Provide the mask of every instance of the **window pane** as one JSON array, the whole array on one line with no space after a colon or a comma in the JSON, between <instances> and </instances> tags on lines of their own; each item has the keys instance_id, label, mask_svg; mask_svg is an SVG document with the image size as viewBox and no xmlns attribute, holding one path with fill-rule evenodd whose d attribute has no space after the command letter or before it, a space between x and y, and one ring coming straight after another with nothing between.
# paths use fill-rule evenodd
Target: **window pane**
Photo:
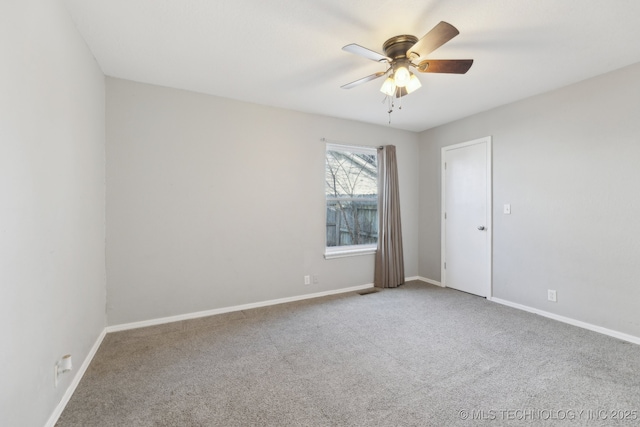
<instances>
[{"instance_id":1,"label":"window pane","mask_svg":"<svg viewBox=\"0 0 640 427\"><path fill-rule=\"evenodd\" d=\"M346 151L326 150L326 243L328 247L375 244L378 236L377 190L377 156L374 150L372 154L353 153Z\"/></svg>"},{"instance_id":2,"label":"window pane","mask_svg":"<svg viewBox=\"0 0 640 427\"><path fill-rule=\"evenodd\" d=\"M326 151L326 195L329 197L377 197L377 156L374 154L357 154L344 151Z\"/></svg>"},{"instance_id":3,"label":"window pane","mask_svg":"<svg viewBox=\"0 0 640 427\"><path fill-rule=\"evenodd\" d=\"M355 201L327 201L327 247L370 244L377 244L378 230L377 200L367 199Z\"/></svg>"}]
</instances>

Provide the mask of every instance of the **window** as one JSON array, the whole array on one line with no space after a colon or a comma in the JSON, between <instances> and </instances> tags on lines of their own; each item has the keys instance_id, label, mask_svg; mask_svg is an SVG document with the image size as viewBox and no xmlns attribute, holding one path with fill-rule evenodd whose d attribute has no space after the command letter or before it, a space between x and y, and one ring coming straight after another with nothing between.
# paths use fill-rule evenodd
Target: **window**
<instances>
[{"instance_id":1,"label":"window","mask_svg":"<svg viewBox=\"0 0 640 427\"><path fill-rule=\"evenodd\" d=\"M347 146L343 145L327 144L326 151L325 175L326 183L325 187L326 203L326 250L325 257L329 258L371 253L375 252L378 236L378 190L377 183L378 173L376 148Z\"/></svg>"}]
</instances>

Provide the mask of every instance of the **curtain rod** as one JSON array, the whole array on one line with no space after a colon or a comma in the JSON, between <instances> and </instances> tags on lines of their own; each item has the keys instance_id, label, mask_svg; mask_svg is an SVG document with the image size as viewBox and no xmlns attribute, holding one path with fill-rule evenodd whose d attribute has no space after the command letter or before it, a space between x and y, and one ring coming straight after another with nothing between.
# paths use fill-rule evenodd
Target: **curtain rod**
<instances>
[{"instance_id":1,"label":"curtain rod","mask_svg":"<svg viewBox=\"0 0 640 427\"><path fill-rule=\"evenodd\" d=\"M375 146L370 146L359 144L354 144L341 141L333 140L323 137L319 139L323 142L352 146L357 147L370 148L374 148L374 147ZM375 147L376 148L381 149L384 147L382 145Z\"/></svg>"}]
</instances>

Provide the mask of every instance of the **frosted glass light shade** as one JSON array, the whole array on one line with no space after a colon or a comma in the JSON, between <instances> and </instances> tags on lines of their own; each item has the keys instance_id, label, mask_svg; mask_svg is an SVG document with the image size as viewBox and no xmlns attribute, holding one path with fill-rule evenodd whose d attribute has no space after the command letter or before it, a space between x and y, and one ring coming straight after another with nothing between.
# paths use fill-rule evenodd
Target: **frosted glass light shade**
<instances>
[{"instance_id":1,"label":"frosted glass light shade","mask_svg":"<svg viewBox=\"0 0 640 427\"><path fill-rule=\"evenodd\" d=\"M408 84L410 80L411 74L406 67L402 66L397 68L394 74L394 79L396 86L400 87L404 87Z\"/></svg>"},{"instance_id":2,"label":"frosted glass light shade","mask_svg":"<svg viewBox=\"0 0 640 427\"><path fill-rule=\"evenodd\" d=\"M406 86L406 90L408 94L409 94L418 89L422 86L420 81L415 74L411 74L410 80L409 81Z\"/></svg>"},{"instance_id":3,"label":"frosted glass light shade","mask_svg":"<svg viewBox=\"0 0 640 427\"><path fill-rule=\"evenodd\" d=\"M396 85L393 78L389 77L384 81L384 82L380 90L383 93L388 96L393 96L395 93L396 89Z\"/></svg>"}]
</instances>

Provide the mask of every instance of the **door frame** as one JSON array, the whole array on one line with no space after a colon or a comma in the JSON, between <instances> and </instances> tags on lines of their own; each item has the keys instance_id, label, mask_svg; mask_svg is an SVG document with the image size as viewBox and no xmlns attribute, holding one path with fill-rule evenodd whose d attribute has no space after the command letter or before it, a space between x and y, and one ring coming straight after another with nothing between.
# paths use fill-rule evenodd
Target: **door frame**
<instances>
[{"instance_id":1,"label":"door frame","mask_svg":"<svg viewBox=\"0 0 640 427\"><path fill-rule=\"evenodd\" d=\"M486 144L486 169L487 197L486 201L487 235L487 256L486 260L488 277L486 277L488 286L486 299L490 299L493 295L492 270L492 250L493 232L492 209L492 136L488 136L465 142L442 147L441 152L441 255L441 285L447 288L446 279L445 259L446 249L446 223L445 219L446 195L446 169L445 160L447 151L453 150L473 145L484 143Z\"/></svg>"}]
</instances>

